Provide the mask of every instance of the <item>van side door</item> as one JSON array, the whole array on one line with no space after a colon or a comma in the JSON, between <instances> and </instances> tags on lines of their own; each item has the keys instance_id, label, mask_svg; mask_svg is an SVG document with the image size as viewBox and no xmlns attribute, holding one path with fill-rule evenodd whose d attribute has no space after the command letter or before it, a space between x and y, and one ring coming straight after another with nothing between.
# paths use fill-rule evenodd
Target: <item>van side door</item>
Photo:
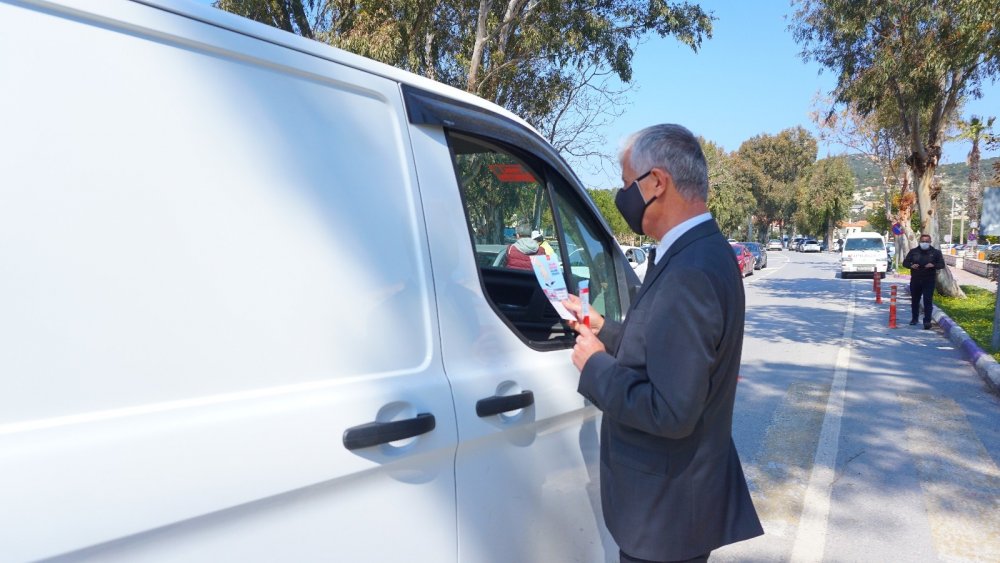
<instances>
[{"instance_id":1,"label":"van side door","mask_svg":"<svg viewBox=\"0 0 1000 563\"><path fill-rule=\"evenodd\" d=\"M575 294L581 281L589 280L594 308L611 318L621 318L628 302L629 285L639 282L592 206L552 150L527 128L482 110L458 106L410 91L408 100L415 157L429 232L445 368L454 393L460 439L456 467L460 562L539 561L617 561L618 550L604 527L598 485L600 412L576 392L579 375L570 358L574 337L543 295L533 272L520 268L511 253L552 253L561 265L566 286ZM422 122L413 115L439 115L447 124Z\"/></svg>"},{"instance_id":2,"label":"van side door","mask_svg":"<svg viewBox=\"0 0 1000 563\"><path fill-rule=\"evenodd\" d=\"M150 2L0 1L0 65L6 87L0 88L0 265L0 375L0 559L18 561L58 558L110 561L456 561L455 453L457 430L450 389L443 368L428 243L398 83L333 60L333 49L193 3L153 7Z\"/></svg>"}]
</instances>

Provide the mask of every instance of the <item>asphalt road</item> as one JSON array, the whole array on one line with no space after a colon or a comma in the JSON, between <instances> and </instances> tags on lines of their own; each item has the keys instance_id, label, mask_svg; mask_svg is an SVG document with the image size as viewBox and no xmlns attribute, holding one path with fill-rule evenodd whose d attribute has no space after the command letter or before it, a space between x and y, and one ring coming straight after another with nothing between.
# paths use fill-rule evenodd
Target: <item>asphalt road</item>
<instances>
[{"instance_id":1,"label":"asphalt road","mask_svg":"<svg viewBox=\"0 0 1000 563\"><path fill-rule=\"evenodd\" d=\"M839 280L837 254L804 254L785 251L769 253L769 266L746 279L747 303L746 333L734 424L734 435L766 533L758 538L715 551L712 561L1000 561L1000 401L937 328L909 327L909 302L905 296L899 302L900 329L887 329L889 301L875 305L871 279Z\"/></svg>"}]
</instances>

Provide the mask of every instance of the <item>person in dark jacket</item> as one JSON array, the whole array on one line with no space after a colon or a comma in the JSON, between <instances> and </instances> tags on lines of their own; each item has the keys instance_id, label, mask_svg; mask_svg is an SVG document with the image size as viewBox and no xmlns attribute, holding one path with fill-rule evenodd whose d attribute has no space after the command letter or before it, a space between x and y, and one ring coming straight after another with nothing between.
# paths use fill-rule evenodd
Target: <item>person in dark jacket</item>
<instances>
[{"instance_id":1,"label":"person in dark jacket","mask_svg":"<svg viewBox=\"0 0 1000 563\"><path fill-rule=\"evenodd\" d=\"M943 256L939 250L931 246L931 237L926 234L922 234L919 239L919 245L908 253L903 262L903 266L911 269L910 291L911 295L911 318L910 325L917 325L919 316L920 301L923 300L924 311L923 328L930 329L932 308L936 271L945 268Z\"/></svg>"}]
</instances>

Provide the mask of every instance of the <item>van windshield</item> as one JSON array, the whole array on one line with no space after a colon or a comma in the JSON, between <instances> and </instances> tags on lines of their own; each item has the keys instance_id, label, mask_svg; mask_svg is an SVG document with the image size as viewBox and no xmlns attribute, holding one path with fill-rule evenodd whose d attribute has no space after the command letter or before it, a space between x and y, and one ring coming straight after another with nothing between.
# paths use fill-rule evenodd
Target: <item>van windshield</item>
<instances>
[{"instance_id":1,"label":"van windshield","mask_svg":"<svg viewBox=\"0 0 1000 563\"><path fill-rule=\"evenodd\" d=\"M849 251L853 250L857 251L874 250L885 250L884 244L880 238L850 238L845 243L844 250Z\"/></svg>"}]
</instances>

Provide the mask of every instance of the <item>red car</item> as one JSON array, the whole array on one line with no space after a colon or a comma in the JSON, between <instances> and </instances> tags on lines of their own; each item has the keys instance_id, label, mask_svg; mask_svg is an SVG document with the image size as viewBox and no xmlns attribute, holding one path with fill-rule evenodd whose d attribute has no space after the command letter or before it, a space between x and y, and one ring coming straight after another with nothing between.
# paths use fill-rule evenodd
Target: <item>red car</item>
<instances>
[{"instance_id":1,"label":"red car","mask_svg":"<svg viewBox=\"0 0 1000 563\"><path fill-rule=\"evenodd\" d=\"M736 262L740 268L742 276L753 275L754 271L754 266L755 260L753 255L748 248L741 244L734 243L731 245L734 250Z\"/></svg>"}]
</instances>

